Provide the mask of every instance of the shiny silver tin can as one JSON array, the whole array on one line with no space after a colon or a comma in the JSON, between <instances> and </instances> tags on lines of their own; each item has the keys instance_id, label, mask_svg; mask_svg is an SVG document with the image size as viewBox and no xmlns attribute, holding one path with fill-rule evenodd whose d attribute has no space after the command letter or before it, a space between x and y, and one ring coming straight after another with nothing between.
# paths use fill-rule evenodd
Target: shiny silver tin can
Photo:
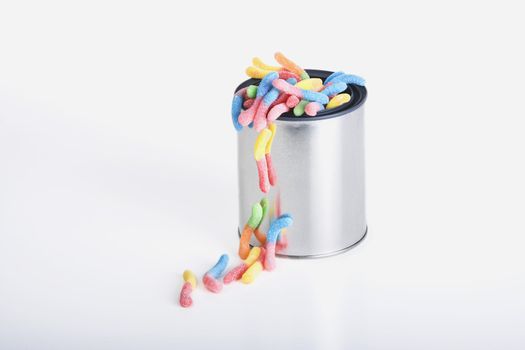
<instances>
[{"instance_id":1,"label":"shiny silver tin can","mask_svg":"<svg viewBox=\"0 0 525 350\"><path fill-rule=\"evenodd\" d=\"M337 254L351 248L362 240L367 232L365 213L364 113L364 107L367 95L366 88L350 84L347 91L351 96L351 103L329 110L322 111L315 117L295 117L291 112L283 115L275 121L277 128L271 153L278 180L276 185L265 195L259 188L258 176L254 155L254 144L257 134L254 129L244 128L238 135L239 222L238 234L242 231L251 213L251 206L266 196L270 204L268 214L260 227L264 233L268 231L269 223L279 212L292 214L294 221L294 225L286 230L287 248L277 254L287 257L304 258L322 257ZM325 78L332 72L316 70L307 70L311 77ZM237 90L251 84L257 85L260 80L250 79L239 86ZM253 236L252 245L259 245Z\"/></svg>"}]
</instances>

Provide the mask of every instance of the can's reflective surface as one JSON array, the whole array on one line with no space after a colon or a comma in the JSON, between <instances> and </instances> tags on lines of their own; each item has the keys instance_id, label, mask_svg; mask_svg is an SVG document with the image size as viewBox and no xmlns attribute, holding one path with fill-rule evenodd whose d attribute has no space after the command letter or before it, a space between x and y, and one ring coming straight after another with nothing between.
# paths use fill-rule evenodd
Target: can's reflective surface
<instances>
[{"instance_id":1,"label":"can's reflective surface","mask_svg":"<svg viewBox=\"0 0 525 350\"><path fill-rule=\"evenodd\" d=\"M295 223L286 232L288 247L280 255L292 257L315 257L335 254L349 248L357 243L365 236L367 229L365 214L364 130L364 102L367 90L361 87L362 101L346 111L339 111L336 116L327 115L323 118L302 118L286 117L276 120L277 130L271 152L278 179L276 184L266 195L270 203L269 214L271 220L279 211L279 201L282 213L292 214ZM266 196L259 190L257 170L253 154L254 144L257 134L253 129L245 128L238 135L239 219L239 228L241 232L251 213L251 206ZM265 233L269 226L268 216L260 227ZM330 72L312 75L322 77ZM258 245L257 241L253 238L251 243Z\"/></svg>"}]
</instances>

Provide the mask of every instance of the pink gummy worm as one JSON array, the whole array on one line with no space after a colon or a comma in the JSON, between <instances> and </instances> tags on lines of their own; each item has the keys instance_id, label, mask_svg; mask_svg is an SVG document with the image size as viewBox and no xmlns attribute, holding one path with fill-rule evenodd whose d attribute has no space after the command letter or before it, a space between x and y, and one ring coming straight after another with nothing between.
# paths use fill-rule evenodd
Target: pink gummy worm
<instances>
[{"instance_id":1,"label":"pink gummy worm","mask_svg":"<svg viewBox=\"0 0 525 350\"><path fill-rule=\"evenodd\" d=\"M267 165L269 182L271 186L275 186L277 182L277 177L275 169L273 165L273 163L272 158L270 153L266 153L265 156Z\"/></svg>"},{"instance_id":2,"label":"pink gummy worm","mask_svg":"<svg viewBox=\"0 0 525 350\"><path fill-rule=\"evenodd\" d=\"M267 113L269 109L270 106L265 104L263 101L262 103L260 103L254 118L254 127L257 133L263 130L267 125Z\"/></svg>"},{"instance_id":3,"label":"pink gummy worm","mask_svg":"<svg viewBox=\"0 0 525 350\"><path fill-rule=\"evenodd\" d=\"M327 85L323 85L319 91L318 89L318 92L322 92L325 89L331 85L333 85L333 83L332 82L328 82L328 83L325 84ZM332 98L337 95L335 94L333 94L328 97L330 98Z\"/></svg>"},{"instance_id":4,"label":"pink gummy worm","mask_svg":"<svg viewBox=\"0 0 525 350\"><path fill-rule=\"evenodd\" d=\"M285 104L287 103L280 103L269 110L267 117L267 122L269 123L274 121L278 118L284 113L288 112L291 109Z\"/></svg>"},{"instance_id":5,"label":"pink gummy worm","mask_svg":"<svg viewBox=\"0 0 525 350\"><path fill-rule=\"evenodd\" d=\"M286 102L289 96L288 94L280 93L279 97L270 105L270 109L276 105L282 103Z\"/></svg>"},{"instance_id":6,"label":"pink gummy worm","mask_svg":"<svg viewBox=\"0 0 525 350\"><path fill-rule=\"evenodd\" d=\"M219 293L222 289L223 286L222 283L206 273L203 278L203 282L206 288L210 291L214 293Z\"/></svg>"},{"instance_id":7,"label":"pink gummy worm","mask_svg":"<svg viewBox=\"0 0 525 350\"><path fill-rule=\"evenodd\" d=\"M305 113L309 116L316 116L318 111L322 109L321 108L322 106L317 102L309 102L305 107Z\"/></svg>"},{"instance_id":8,"label":"pink gummy worm","mask_svg":"<svg viewBox=\"0 0 525 350\"><path fill-rule=\"evenodd\" d=\"M256 160L258 173L259 181L259 186L261 190L263 193L267 193L269 189L269 186L267 176L268 171L267 167L266 160L267 159L263 158L257 161Z\"/></svg>"},{"instance_id":9,"label":"pink gummy worm","mask_svg":"<svg viewBox=\"0 0 525 350\"><path fill-rule=\"evenodd\" d=\"M272 82L273 86L283 92L288 94L297 96L298 98L302 98L303 96L302 90L298 88L294 86L293 86L284 80L282 79L277 79Z\"/></svg>"},{"instance_id":10,"label":"pink gummy worm","mask_svg":"<svg viewBox=\"0 0 525 350\"><path fill-rule=\"evenodd\" d=\"M297 74L287 70L281 70L277 73L279 74L279 78L285 80L292 78L296 79L296 81L300 81L301 79Z\"/></svg>"},{"instance_id":11,"label":"pink gummy worm","mask_svg":"<svg viewBox=\"0 0 525 350\"><path fill-rule=\"evenodd\" d=\"M245 100L244 100L243 104L243 108L247 109L251 107L251 106L254 102L254 99L250 98L249 98Z\"/></svg>"},{"instance_id":12,"label":"pink gummy worm","mask_svg":"<svg viewBox=\"0 0 525 350\"><path fill-rule=\"evenodd\" d=\"M228 272L225 276L223 280L224 284L228 284L236 280L239 280L249 267L244 263L241 263L241 264L237 266Z\"/></svg>"},{"instance_id":13,"label":"pink gummy worm","mask_svg":"<svg viewBox=\"0 0 525 350\"><path fill-rule=\"evenodd\" d=\"M255 98L254 102L252 104L248 109L241 112L238 119L239 123L243 126L248 126L253 120L256 112L262 100L262 96L260 96Z\"/></svg>"},{"instance_id":14,"label":"pink gummy worm","mask_svg":"<svg viewBox=\"0 0 525 350\"><path fill-rule=\"evenodd\" d=\"M291 95L287 95L289 96L286 101L286 103L287 107L292 108L294 108L300 101L300 100L297 96Z\"/></svg>"},{"instance_id":15,"label":"pink gummy worm","mask_svg":"<svg viewBox=\"0 0 525 350\"><path fill-rule=\"evenodd\" d=\"M189 307L191 306L193 302L191 297L191 293L193 288L190 282L185 282L182 288L179 301L181 306L184 307Z\"/></svg>"},{"instance_id":16,"label":"pink gummy worm","mask_svg":"<svg viewBox=\"0 0 525 350\"><path fill-rule=\"evenodd\" d=\"M276 266L275 259L275 245L276 244L267 242L265 246L266 251L263 265L265 270L271 271L275 269L275 264Z\"/></svg>"}]
</instances>

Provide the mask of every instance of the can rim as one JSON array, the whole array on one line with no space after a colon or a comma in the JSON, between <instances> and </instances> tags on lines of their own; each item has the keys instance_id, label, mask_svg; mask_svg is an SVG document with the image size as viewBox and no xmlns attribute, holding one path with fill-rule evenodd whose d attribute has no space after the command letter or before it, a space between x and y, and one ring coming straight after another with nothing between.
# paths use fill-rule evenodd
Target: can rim
<instances>
[{"instance_id":1,"label":"can rim","mask_svg":"<svg viewBox=\"0 0 525 350\"><path fill-rule=\"evenodd\" d=\"M367 91L366 87L352 84L349 84L347 90L341 93L348 93L352 96L350 102L335 108L327 110L319 111L316 116L295 116L292 111L283 114L276 120L285 121L315 121L333 118L345 115L361 107L365 102L367 98ZM320 78L324 80L334 72L325 70L311 69L305 69L311 78ZM235 90L235 93L241 89L250 85L258 85L261 80L252 78L240 84Z\"/></svg>"}]
</instances>

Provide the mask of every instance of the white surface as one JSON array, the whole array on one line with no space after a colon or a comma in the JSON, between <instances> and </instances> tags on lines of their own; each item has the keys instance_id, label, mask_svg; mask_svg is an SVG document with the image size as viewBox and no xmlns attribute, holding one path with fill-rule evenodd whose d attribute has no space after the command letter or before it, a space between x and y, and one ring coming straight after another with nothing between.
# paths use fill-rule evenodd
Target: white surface
<instances>
[{"instance_id":1,"label":"white surface","mask_svg":"<svg viewBox=\"0 0 525 350\"><path fill-rule=\"evenodd\" d=\"M522 349L525 345L524 219L525 199L523 83L524 79L522 34L525 30L518 2L500 1L493 5L473 1L316 3L264 2L273 11L215 2L206 6L199 2L145 2L141 5L124 2L33 2L8 1L0 3L0 349L177 349L181 348L252 349ZM217 296L198 289L191 311L177 306L182 271L189 267L201 275L224 251L235 256L237 203L235 135L229 117L231 94L254 54L269 62L275 50L281 50L307 68L343 69L367 77L370 96L367 105L367 176L369 236L360 247L338 257L313 261L279 260L276 272L263 274L253 286L231 285ZM280 25L286 17L286 29L304 17L315 21L299 35L289 37Z\"/></svg>"}]
</instances>

